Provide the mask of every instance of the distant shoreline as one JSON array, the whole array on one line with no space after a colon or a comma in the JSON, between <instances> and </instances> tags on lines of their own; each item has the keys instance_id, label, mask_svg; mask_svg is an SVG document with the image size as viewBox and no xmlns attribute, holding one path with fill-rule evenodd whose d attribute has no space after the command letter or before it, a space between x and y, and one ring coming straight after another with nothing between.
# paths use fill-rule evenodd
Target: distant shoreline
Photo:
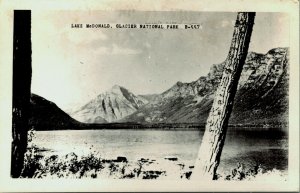
<instances>
[{"instance_id":1,"label":"distant shoreline","mask_svg":"<svg viewBox=\"0 0 300 193\"><path fill-rule=\"evenodd\" d=\"M60 130L114 130L125 129L146 130L196 130L205 131L205 124L193 123L160 123L152 124L154 123L149 124L139 123L105 123L101 124L93 123L92 124L86 123L81 123L76 125L68 126L61 126L63 127L58 126L56 127L44 125L39 125L38 127L34 126L35 130L39 131ZM269 124L263 125L247 125L237 124L233 125L229 124L230 130L236 130L269 131L273 130L276 131L287 131L288 125L273 125Z\"/></svg>"}]
</instances>

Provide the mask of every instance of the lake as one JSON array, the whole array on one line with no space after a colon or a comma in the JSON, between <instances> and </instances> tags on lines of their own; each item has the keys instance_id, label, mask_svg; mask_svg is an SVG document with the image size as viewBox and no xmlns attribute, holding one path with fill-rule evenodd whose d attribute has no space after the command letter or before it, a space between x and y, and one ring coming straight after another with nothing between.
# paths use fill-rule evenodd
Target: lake
<instances>
[{"instance_id":1,"label":"lake","mask_svg":"<svg viewBox=\"0 0 300 193\"><path fill-rule=\"evenodd\" d=\"M198 155L199 148L204 131L194 130L173 130L151 129L140 130L132 129L119 129L115 130L73 130L51 131L37 131L33 143L39 147L51 150L44 153L51 154L64 155L73 152L79 155L85 155L92 153L97 154L106 159L114 159L119 156L124 156L130 161L136 161L142 158L159 160L163 160L167 157L174 157L178 158L178 162L183 163L192 167ZM288 134L277 130L263 131L258 131L229 128L227 134L224 148L222 154L221 161L218 172L228 172L240 162L246 165L253 165L257 163L261 164L266 169L271 169L275 168L286 172L288 164Z\"/></svg>"}]
</instances>

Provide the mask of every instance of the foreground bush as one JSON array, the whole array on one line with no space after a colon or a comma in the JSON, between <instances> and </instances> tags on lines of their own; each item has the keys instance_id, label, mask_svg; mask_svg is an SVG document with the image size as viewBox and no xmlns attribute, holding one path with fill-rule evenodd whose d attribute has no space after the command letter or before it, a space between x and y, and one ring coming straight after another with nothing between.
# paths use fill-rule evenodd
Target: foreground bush
<instances>
[{"instance_id":1,"label":"foreground bush","mask_svg":"<svg viewBox=\"0 0 300 193\"><path fill-rule=\"evenodd\" d=\"M194 167L189 166L186 170L183 164L179 164L175 162L167 162L168 165L158 168L159 164L155 165L154 161L152 160L142 158L136 162L128 162L125 157L119 157L114 160L107 160L93 154L90 154L86 156L79 156L74 153L70 153L66 155L62 156L55 155L45 156L36 148L29 148L25 156L25 166L22 173L22 178L89 178L112 179L185 179L189 179L192 174ZM284 175L280 170L264 171L260 165L257 165L250 168L246 168L241 164L239 163L236 168L232 169L231 174L218 174L217 180L264 180L273 176L279 179L284 179Z\"/></svg>"},{"instance_id":2,"label":"foreground bush","mask_svg":"<svg viewBox=\"0 0 300 193\"><path fill-rule=\"evenodd\" d=\"M25 166L22 173L21 177L24 178L108 178L119 179L130 178L151 179L155 179L165 174L165 171L156 170L145 170L143 166L149 164L148 162L143 159L137 161L137 163L129 163L127 159L123 159L119 158L115 160L106 160L91 154L84 156L79 157L74 153L70 153L64 156L52 155L48 157L38 153L38 149L30 148L25 156Z\"/></svg>"},{"instance_id":3,"label":"foreground bush","mask_svg":"<svg viewBox=\"0 0 300 193\"><path fill-rule=\"evenodd\" d=\"M126 157L118 157L113 160L108 160L103 158L94 152L87 155L79 156L72 152L66 155L48 155L50 150L41 149L31 143L34 136L34 131L30 131L28 137L28 149L25 155L25 165L21 175L22 178L89 178L112 179L190 179L191 176L194 169L194 166L185 165L184 163L180 163L177 158L165 158L159 161L142 158L134 162L129 162ZM248 164L247 168L241 163L234 167L229 174L218 174L217 179L220 180L264 180L276 178L280 180L284 179L287 175L276 169L267 171L258 163L252 166Z\"/></svg>"}]
</instances>

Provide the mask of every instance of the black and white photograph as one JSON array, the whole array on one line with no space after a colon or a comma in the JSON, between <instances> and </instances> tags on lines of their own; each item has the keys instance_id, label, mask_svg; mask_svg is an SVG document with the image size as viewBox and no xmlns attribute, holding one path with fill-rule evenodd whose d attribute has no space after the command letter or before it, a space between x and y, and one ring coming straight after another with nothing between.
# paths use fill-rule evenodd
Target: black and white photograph
<instances>
[{"instance_id":1,"label":"black and white photograph","mask_svg":"<svg viewBox=\"0 0 300 193\"><path fill-rule=\"evenodd\" d=\"M233 183L287 183L299 180L299 174L293 178L295 164L300 161L291 154L299 148L299 141L295 147L295 134L299 134L298 116L292 113L291 106L299 104L291 94L295 86L290 80L298 81L293 74L295 69L299 69L299 63L295 64L292 53L294 48L291 28L292 18L290 12L278 11L260 11L254 10L215 11L175 9L170 10L117 9L113 10L90 9L13 9L11 13L11 60L7 62L11 72L10 123L10 127L5 130L10 133L9 153L8 178L16 180L75 180L79 183L83 180L103 181L110 180L150 183L178 182L183 183L210 182Z\"/></svg>"}]
</instances>

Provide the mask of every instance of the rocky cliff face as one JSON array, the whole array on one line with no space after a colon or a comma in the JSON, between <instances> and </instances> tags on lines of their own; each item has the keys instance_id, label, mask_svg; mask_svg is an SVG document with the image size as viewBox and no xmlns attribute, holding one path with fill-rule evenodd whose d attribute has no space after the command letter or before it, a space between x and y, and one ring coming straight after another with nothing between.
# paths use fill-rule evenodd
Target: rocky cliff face
<instances>
[{"instance_id":1,"label":"rocky cliff face","mask_svg":"<svg viewBox=\"0 0 300 193\"><path fill-rule=\"evenodd\" d=\"M288 105L288 49L286 48L275 48L264 54L260 54L253 52L248 53L248 54L239 83L232 114L230 120L230 124L280 124L287 121ZM149 97L149 103L141 107L135 112L121 121L140 122L190 122L205 123L212 104L215 92L222 76L224 63L220 63L212 66L208 75L190 83L177 82L174 86L161 94Z\"/></svg>"},{"instance_id":2,"label":"rocky cliff face","mask_svg":"<svg viewBox=\"0 0 300 193\"><path fill-rule=\"evenodd\" d=\"M288 107L289 103L288 99L289 77L289 63L288 48L277 48L271 50L265 55L249 53L247 59L247 63L245 64L243 73L240 81L239 88L235 101L231 122L244 124L248 122L272 124L270 123L287 123L288 115Z\"/></svg>"},{"instance_id":3,"label":"rocky cliff face","mask_svg":"<svg viewBox=\"0 0 300 193\"><path fill-rule=\"evenodd\" d=\"M96 123L115 122L135 112L139 108L149 102L146 99L140 96L136 96L132 93L126 89L120 86L115 85L108 91L104 93L99 95L88 103L79 109L70 114L72 117L80 121L87 123Z\"/></svg>"}]
</instances>

